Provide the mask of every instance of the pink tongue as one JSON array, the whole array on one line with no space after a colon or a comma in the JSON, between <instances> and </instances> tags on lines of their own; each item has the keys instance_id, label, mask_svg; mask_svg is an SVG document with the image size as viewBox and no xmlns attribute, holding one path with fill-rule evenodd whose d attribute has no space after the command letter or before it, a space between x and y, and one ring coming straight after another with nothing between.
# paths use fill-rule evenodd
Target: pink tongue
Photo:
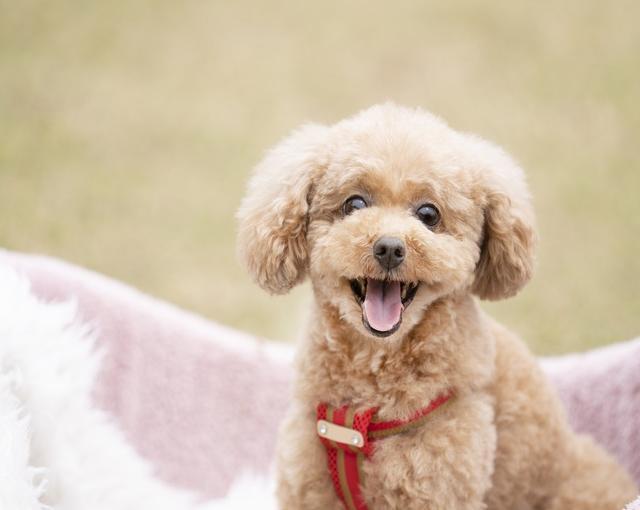
<instances>
[{"instance_id":1,"label":"pink tongue","mask_svg":"<svg viewBox=\"0 0 640 510\"><path fill-rule=\"evenodd\" d=\"M374 329L383 332L391 330L400 320L402 309L400 282L385 282L368 278L364 307L365 316L370 326Z\"/></svg>"}]
</instances>

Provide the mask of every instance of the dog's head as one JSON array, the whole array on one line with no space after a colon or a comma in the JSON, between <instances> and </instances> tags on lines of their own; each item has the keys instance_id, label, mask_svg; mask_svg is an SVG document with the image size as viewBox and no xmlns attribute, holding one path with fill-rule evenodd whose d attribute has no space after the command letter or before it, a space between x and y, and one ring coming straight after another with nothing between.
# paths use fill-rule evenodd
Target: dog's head
<instances>
[{"instance_id":1,"label":"dog's head","mask_svg":"<svg viewBox=\"0 0 640 510\"><path fill-rule=\"evenodd\" d=\"M310 275L318 300L337 309L341 317L360 332L377 337L401 337L420 321L427 307L437 299L454 293L471 292L484 299L501 299L515 294L531 277L534 241L533 217L523 172L503 151L481 139L453 131L443 121L425 112L388 104L376 106L331 127L310 125L298 130L274 148L257 167L239 212L239 252L254 280L271 293L283 293Z\"/></svg>"}]
</instances>

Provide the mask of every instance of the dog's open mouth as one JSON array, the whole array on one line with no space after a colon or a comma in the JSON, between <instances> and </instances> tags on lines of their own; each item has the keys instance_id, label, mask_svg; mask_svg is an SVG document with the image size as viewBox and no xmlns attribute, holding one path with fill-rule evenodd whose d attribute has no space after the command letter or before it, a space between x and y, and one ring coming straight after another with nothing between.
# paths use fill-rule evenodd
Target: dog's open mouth
<instances>
[{"instance_id":1,"label":"dog's open mouth","mask_svg":"<svg viewBox=\"0 0 640 510\"><path fill-rule=\"evenodd\" d=\"M365 327L374 335L384 337L391 335L399 328L402 320L402 313L415 297L419 283L371 279L373 278L359 278L350 281L350 285L356 299L362 308L362 317Z\"/></svg>"}]
</instances>

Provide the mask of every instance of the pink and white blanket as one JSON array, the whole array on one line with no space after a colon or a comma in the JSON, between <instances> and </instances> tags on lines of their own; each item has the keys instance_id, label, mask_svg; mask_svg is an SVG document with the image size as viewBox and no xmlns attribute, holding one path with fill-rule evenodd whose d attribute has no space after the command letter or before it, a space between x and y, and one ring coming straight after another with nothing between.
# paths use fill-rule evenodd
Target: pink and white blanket
<instances>
[{"instance_id":1,"label":"pink and white blanket","mask_svg":"<svg viewBox=\"0 0 640 510\"><path fill-rule=\"evenodd\" d=\"M50 258L0 251L0 266L22 274L39 301L54 302L76 301L75 321L91 325L91 338L101 354L91 381L90 402L143 465L136 476L155 476L159 485L149 485L147 495L162 486L176 488L176 505L161 508L178 508L224 496L242 473L267 474L273 457L276 431L287 404L291 377L291 347L261 339L221 326L152 298L108 278ZM640 339L580 354L543 359L541 363L556 385L575 429L592 435L628 468L640 484ZM54 487L56 475L50 465L30 467L37 498L46 499L47 488L39 485L38 476ZM116 462L110 465L108 451L98 472L105 476L125 469ZM2 377L15 353L4 357L0 347L0 399L3 394ZM58 509L90 508L80 500L74 506L58 494ZM10 323L14 319L0 313L0 341L17 328L3 329L3 321ZM92 504L91 508L145 508L123 501L121 506ZM27 402L16 389L12 394L23 414ZM181 489L197 495L196 499L182 499ZM58 430L51 440L75 433ZM3 488L0 482L0 509L15 507L3 506ZM0 401L0 448L2 444L2 405ZM78 471L89 460L77 457ZM35 440L46 441L46 428ZM47 508L43 505L14 508ZM65 460L64 470L74 460ZM205 508L231 508L213 505ZM0 481L3 466L0 460Z\"/></svg>"}]
</instances>

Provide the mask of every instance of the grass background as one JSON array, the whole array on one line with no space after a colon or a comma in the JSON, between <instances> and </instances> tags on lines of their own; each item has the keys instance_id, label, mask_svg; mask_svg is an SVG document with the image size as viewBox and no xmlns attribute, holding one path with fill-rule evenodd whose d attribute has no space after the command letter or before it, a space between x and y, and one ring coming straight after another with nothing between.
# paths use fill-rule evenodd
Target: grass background
<instances>
[{"instance_id":1,"label":"grass background","mask_svg":"<svg viewBox=\"0 0 640 510\"><path fill-rule=\"evenodd\" d=\"M284 298L271 298L253 286L234 258L234 215L250 169L268 147L305 119L331 123L375 102L391 99L403 104L423 106L445 117L456 128L476 132L505 146L526 168L535 197L541 235L538 269L534 281L516 299L486 306L493 314L524 335L537 353L559 353L625 339L640 333L640 172L638 144L640 132L639 1L504 2L500 1L299 2L116 0L105 2L0 0L0 245L10 249L51 254L107 274L214 319L270 338L294 339L310 295L306 285Z\"/></svg>"}]
</instances>

